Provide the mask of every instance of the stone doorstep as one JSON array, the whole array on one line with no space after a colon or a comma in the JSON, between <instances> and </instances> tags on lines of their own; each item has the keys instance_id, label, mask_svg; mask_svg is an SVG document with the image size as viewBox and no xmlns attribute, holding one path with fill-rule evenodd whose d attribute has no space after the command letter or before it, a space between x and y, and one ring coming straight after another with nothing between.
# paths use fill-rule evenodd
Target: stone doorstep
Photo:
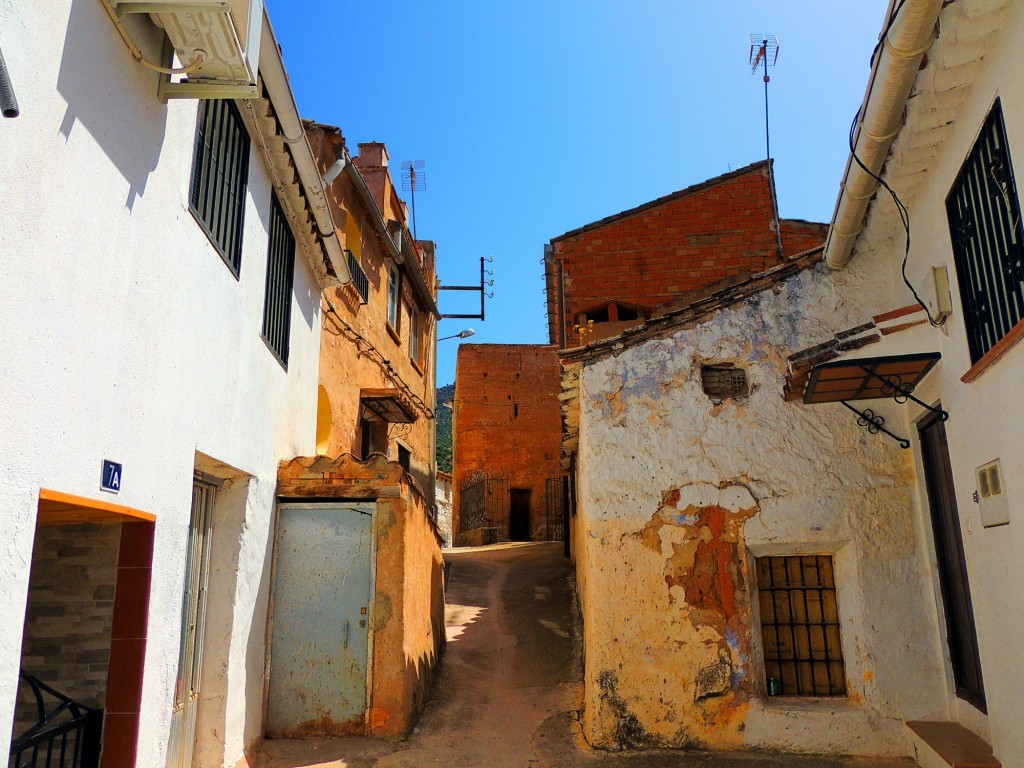
<instances>
[{"instance_id":1,"label":"stone doorstep","mask_svg":"<svg viewBox=\"0 0 1024 768\"><path fill-rule=\"evenodd\" d=\"M1000 768L1002 763L994 756L991 746L978 736L958 723L943 721L910 721L905 724L911 732L914 749L914 756L918 764L924 768Z\"/></svg>"}]
</instances>

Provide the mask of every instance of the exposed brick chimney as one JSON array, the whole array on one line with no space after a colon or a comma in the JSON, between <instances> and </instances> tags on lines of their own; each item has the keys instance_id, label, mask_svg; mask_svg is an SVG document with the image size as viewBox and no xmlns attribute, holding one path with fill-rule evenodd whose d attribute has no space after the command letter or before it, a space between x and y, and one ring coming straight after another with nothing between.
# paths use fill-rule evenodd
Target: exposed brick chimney
<instances>
[{"instance_id":1,"label":"exposed brick chimney","mask_svg":"<svg viewBox=\"0 0 1024 768\"><path fill-rule=\"evenodd\" d=\"M388 168L389 158L385 144L378 142L358 143L358 155L355 161L358 166L362 168Z\"/></svg>"}]
</instances>

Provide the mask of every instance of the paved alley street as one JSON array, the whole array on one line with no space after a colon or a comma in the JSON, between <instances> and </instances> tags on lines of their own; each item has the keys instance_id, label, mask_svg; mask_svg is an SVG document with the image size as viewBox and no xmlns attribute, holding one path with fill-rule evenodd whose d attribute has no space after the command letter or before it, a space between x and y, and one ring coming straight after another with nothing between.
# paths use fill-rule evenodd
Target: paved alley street
<instances>
[{"instance_id":1,"label":"paved alley street","mask_svg":"<svg viewBox=\"0 0 1024 768\"><path fill-rule=\"evenodd\" d=\"M257 768L428 768L436 766L467 768L769 768L792 766L799 768L903 768L914 764L908 761L855 761L771 755L680 752L608 753L585 748L574 722L581 691L582 668L568 563L562 554L562 543L502 544L444 553L451 566L446 599L447 649L430 703L415 730L406 741L396 744L364 739L267 741Z\"/></svg>"}]
</instances>

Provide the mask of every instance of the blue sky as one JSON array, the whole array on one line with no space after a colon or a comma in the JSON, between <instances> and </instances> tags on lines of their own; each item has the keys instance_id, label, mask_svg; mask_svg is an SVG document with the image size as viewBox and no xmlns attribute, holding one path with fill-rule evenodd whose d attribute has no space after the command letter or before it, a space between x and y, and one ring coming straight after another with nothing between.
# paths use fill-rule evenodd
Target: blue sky
<instances>
[{"instance_id":1,"label":"blue sky","mask_svg":"<svg viewBox=\"0 0 1024 768\"><path fill-rule=\"evenodd\" d=\"M478 280L480 256L494 256L495 296L487 302L487 321L442 320L440 337L474 327L473 343L546 343L542 245L561 233L765 157L763 82L748 66L750 33L772 33L780 40L779 64L770 71L771 144L782 216L829 221L847 155L847 133L866 86L870 53L882 26L886 5L882 0L697 3L684 0L501 2L479 1L360 3L268 0L270 13L303 117L340 126L354 154L360 141L385 141L396 177L404 160L425 160L427 188L416 199L419 238L437 241L440 278L444 284L468 284ZM457 339L439 343L438 385L454 381ZM472 294L441 292L441 312L474 312Z\"/></svg>"}]
</instances>

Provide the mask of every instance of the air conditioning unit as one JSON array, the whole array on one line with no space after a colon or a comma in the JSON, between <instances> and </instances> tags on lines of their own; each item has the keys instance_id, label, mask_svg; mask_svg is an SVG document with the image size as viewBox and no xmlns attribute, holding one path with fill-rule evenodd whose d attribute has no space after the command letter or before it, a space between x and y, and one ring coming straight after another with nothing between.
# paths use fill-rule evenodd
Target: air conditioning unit
<instances>
[{"instance_id":1,"label":"air conditioning unit","mask_svg":"<svg viewBox=\"0 0 1024 768\"><path fill-rule=\"evenodd\" d=\"M201 62L179 82L166 83L160 92L171 98L233 97L238 98L258 96L256 89L263 18L263 0L108 0L119 18L132 13L148 13L156 25L164 29L179 61L185 67L201 58Z\"/></svg>"}]
</instances>

